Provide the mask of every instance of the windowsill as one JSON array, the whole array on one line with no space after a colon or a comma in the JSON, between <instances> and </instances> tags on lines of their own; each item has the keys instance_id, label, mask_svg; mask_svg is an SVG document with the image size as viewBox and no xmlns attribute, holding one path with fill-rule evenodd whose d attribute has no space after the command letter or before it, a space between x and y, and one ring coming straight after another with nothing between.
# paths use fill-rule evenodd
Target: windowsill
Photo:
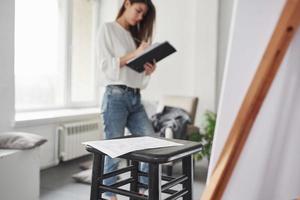
<instances>
[{"instance_id":1,"label":"windowsill","mask_svg":"<svg viewBox=\"0 0 300 200\"><path fill-rule=\"evenodd\" d=\"M0 159L2 159L11 155L19 151L21 150L17 150L13 149L15 150L9 149L0 149Z\"/></svg>"},{"instance_id":2,"label":"windowsill","mask_svg":"<svg viewBox=\"0 0 300 200\"><path fill-rule=\"evenodd\" d=\"M71 109L49 110L51 111L38 111L30 112L16 113L15 118L14 127L24 127L40 125L44 125L63 122L66 121L77 120L91 118L99 116L100 112L100 108L96 107L92 108L89 108Z\"/></svg>"}]
</instances>

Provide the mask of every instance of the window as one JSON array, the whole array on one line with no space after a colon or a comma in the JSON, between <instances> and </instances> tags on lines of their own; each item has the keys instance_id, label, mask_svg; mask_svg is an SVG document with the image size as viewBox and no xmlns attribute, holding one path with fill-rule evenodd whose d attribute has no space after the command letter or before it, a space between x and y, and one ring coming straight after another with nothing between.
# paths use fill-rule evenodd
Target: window
<instances>
[{"instance_id":1,"label":"window","mask_svg":"<svg viewBox=\"0 0 300 200\"><path fill-rule=\"evenodd\" d=\"M89 0L49 0L45 1L35 0L15 0L15 73L16 111L27 111L78 107L97 106L97 91L93 44L95 34L97 27L97 1Z\"/></svg>"}]
</instances>

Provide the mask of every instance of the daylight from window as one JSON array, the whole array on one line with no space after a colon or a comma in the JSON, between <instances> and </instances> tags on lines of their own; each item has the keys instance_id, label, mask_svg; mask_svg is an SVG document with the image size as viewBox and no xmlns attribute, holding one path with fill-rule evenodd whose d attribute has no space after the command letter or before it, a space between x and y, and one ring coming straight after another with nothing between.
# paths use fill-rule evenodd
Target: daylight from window
<instances>
[{"instance_id":1,"label":"daylight from window","mask_svg":"<svg viewBox=\"0 0 300 200\"><path fill-rule=\"evenodd\" d=\"M16 0L15 7L15 62L15 69L16 105L16 109L32 109L41 108L58 107L63 105L63 89L64 68L58 63L58 19L59 18L57 1L23 0Z\"/></svg>"},{"instance_id":2,"label":"daylight from window","mask_svg":"<svg viewBox=\"0 0 300 200\"><path fill-rule=\"evenodd\" d=\"M15 5L15 92L16 100L15 105L17 112L21 111L44 110L51 109L94 106L97 105L96 96L95 71L93 47L93 39L96 31L95 24L95 1L79 0L60 1L52 0L40 1L42 0L16 0Z\"/></svg>"}]
</instances>

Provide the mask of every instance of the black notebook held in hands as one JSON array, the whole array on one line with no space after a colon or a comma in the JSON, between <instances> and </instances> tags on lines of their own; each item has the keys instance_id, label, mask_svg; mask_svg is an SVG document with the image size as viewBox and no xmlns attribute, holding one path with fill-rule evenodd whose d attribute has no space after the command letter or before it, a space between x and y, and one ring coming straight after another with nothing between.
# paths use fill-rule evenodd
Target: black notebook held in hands
<instances>
[{"instance_id":1,"label":"black notebook held in hands","mask_svg":"<svg viewBox=\"0 0 300 200\"><path fill-rule=\"evenodd\" d=\"M136 57L128 61L126 65L136 71L140 73L144 71L144 64L148 62L153 63L153 61L154 59L157 63L158 62L164 58L177 51L176 50L169 42L168 42L166 41L162 43L156 43L152 45L143 52L143 53Z\"/></svg>"}]
</instances>

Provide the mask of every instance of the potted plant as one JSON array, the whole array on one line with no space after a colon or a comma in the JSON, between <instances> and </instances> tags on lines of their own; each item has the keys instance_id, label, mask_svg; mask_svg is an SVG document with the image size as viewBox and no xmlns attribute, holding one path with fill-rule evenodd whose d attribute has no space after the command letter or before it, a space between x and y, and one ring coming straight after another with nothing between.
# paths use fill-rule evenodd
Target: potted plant
<instances>
[{"instance_id":1,"label":"potted plant","mask_svg":"<svg viewBox=\"0 0 300 200\"><path fill-rule=\"evenodd\" d=\"M210 158L212 145L214 134L216 122L216 115L214 112L210 111L206 111L204 115L203 127L201 131L192 133L189 137L189 140L193 141L200 142L203 144L203 149L198 153L194 155L194 158L197 160L201 160L206 157L209 161Z\"/></svg>"}]
</instances>

